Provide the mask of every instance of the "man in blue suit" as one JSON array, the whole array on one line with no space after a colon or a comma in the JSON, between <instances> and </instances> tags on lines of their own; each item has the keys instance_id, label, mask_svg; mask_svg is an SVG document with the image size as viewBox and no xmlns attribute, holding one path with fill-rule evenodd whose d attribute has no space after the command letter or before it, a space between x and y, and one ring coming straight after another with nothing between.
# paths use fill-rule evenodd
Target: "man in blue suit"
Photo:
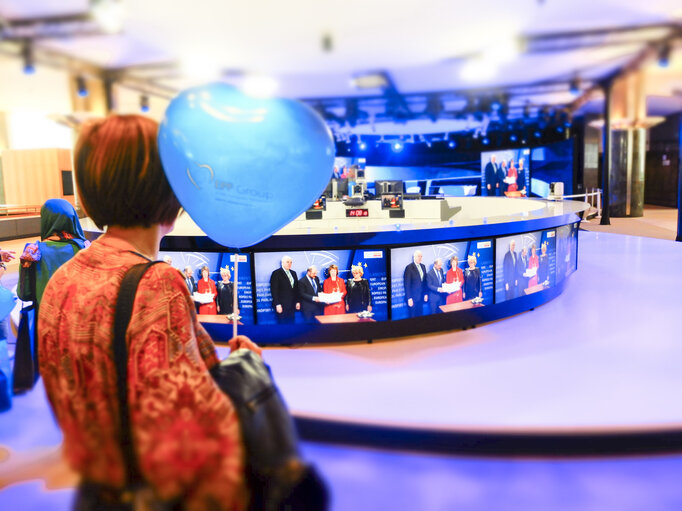
<instances>
[{"instance_id":1,"label":"man in blue suit","mask_svg":"<svg viewBox=\"0 0 682 511\"><path fill-rule=\"evenodd\" d=\"M445 277L442 269L443 263L442 259L438 258L434 262L432 269L427 273L426 282L428 293L428 301L431 314L441 312L440 306L446 303L446 300L448 293L443 292L442 286L445 281Z\"/></svg>"},{"instance_id":2,"label":"man in blue suit","mask_svg":"<svg viewBox=\"0 0 682 511\"><path fill-rule=\"evenodd\" d=\"M497 181L497 177L498 167L496 161L496 157L494 154L490 156L490 161L486 165L484 169L485 184L485 188L483 192L483 196L495 196L496 192L499 187L499 183Z\"/></svg>"},{"instance_id":3,"label":"man in blue suit","mask_svg":"<svg viewBox=\"0 0 682 511\"><path fill-rule=\"evenodd\" d=\"M509 244L509 251L504 255L503 264L503 280L505 292L505 299L508 300L516 297L518 285L518 277L517 266L519 258L518 254L515 251L515 240L511 240Z\"/></svg>"},{"instance_id":4,"label":"man in blue suit","mask_svg":"<svg viewBox=\"0 0 682 511\"><path fill-rule=\"evenodd\" d=\"M300 297L301 311L306 322L315 322L315 316L321 314L323 310L319 300L318 295L321 290L320 280L317 276L317 268L313 265L308 268L306 274L299 280L298 287Z\"/></svg>"}]
</instances>

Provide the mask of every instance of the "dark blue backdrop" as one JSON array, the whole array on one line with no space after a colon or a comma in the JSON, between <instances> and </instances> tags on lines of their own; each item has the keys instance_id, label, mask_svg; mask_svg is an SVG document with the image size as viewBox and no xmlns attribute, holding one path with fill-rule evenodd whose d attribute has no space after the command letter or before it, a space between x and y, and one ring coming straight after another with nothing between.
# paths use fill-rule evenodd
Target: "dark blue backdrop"
<instances>
[{"instance_id":1,"label":"dark blue backdrop","mask_svg":"<svg viewBox=\"0 0 682 511\"><path fill-rule=\"evenodd\" d=\"M256 253L255 257L257 320L259 324L272 324L276 323L275 311L272 307L272 296L270 290L270 279L272 272L281 266L281 260L284 255L290 255L293 260L292 270L296 272L299 279L305 274L309 266L314 265L318 267L318 276L322 283L327 276L326 269L333 263L339 267L339 275L345 280L352 277L350 270L351 265L362 264L364 271L364 278L369 281L371 294L374 319L378 321L384 321L388 319L386 270L386 256L384 250L351 249L346 250L287 251L283 252ZM296 317L296 323L304 323L302 315L297 312Z\"/></svg>"},{"instance_id":2,"label":"dark blue backdrop","mask_svg":"<svg viewBox=\"0 0 682 511\"><path fill-rule=\"evenodd\" d=\"M467 259L468 255L473 254L477 256L477 267L481 268L481 275L484 304L493 304L493 245L492 240L476 240L440 244L404 247L391 250L391 312L393 320L408 318L407 305L405 299L405 293L403 276L405 267L413 261L413 254L415 250L421 250L423 254L422 263L426 266L427 272L430 271L436 258L442 258L444 264L443 269L445 273L449 268L449 261L452 256L457 256L459 260L459 267L463 269L468 268ZM424 305L424 314L428 314L430 310L428 303Z\"/></svg>"},{"instance_id":3,"label":"dark blue backdrop","mask_svg":"<svg viewBox=\"0 0 682 511\"><path fill-rule=\"evenodd\" d=\"M233 280L234 280L234 254L211 252L170 252L162 251L159 256L160 260L166 255L170 255L173 261L172 265L182 272L186 266L191 266L194 272L194 276L197 281L201 278L200 270L203 265L209 266L210 278L217 282L221 280L219 268L228 266ZM252 280L250 260L251 254L239 254L238 292L241 320L242 324L254 324L252 292Z\"/></svg>"},{"instance_id":4,"label":"dark blue backdrop","mask_svg":"<svg viewBox=\"0 0 682 511\"><path fill-rule=\"evenodd\" d=\"M556 230L549 230L532 232L506 237L497 238L496 243L496 267L495 280L496 284L495 303L500 303L506 300L504 280L503 264L504 256L508 252L510 243L513 239L516 244L515 250L519 258L523 247L527 247L529 259L531 255L531 246L535 243L537 250L536 255L540 257L541 251L541 247L543 243L547 245L547 252L549 259L549 287L553 287L556 282Z\"/></svg>"}]
</instances>

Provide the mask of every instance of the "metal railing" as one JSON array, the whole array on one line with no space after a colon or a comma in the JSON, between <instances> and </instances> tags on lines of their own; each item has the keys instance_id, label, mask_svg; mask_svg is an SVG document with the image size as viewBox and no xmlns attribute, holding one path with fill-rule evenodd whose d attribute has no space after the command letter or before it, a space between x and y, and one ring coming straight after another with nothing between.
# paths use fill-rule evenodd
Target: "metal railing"
<instances>
[{"instance_id":1,"label":"metal railing","mask_svg":"<svg viewBox=\"0 0 682 511\"><path fill-rule=\"evenodd\" d=\"M592 188L587 192L582 194L566 195L556 198L561 200L566 199L575 199L584 198L584 200L589 206L584 218L587 218L591 213L592 209L596 210L596 216L601 218L602 208L601 206L602 202L602 189L598 188Z\"/></svg>"},{"instance_id":2,"label":"metal railing","mask_svg":"<svg viewBox=\"0 0 682 511\"><path fill-rule=\"evenodd\" d=\"M20 215L32 213L39 214L41 209L42 205L31 205L9 204L0 204L0 216Z\"/></svg>"}]
</instances>

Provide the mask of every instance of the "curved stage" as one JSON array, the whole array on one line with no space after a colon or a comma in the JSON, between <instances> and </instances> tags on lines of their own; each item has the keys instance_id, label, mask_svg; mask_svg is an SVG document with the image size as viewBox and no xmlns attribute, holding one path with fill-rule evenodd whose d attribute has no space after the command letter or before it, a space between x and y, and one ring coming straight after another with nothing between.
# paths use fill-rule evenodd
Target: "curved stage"
<instances>
[{"instance_id":1,"label":"curved stage","mask_svg":"<svg viewBox=\"0 0 682 511\"><path fill-rule=\"evenodd\" d=\"M678 370L682 349L675 320L682 308L682 299L677 284L682 281L682 244L648 238L580 232L579 271L569 279L561 296L534 311L469 330L409 338L373 344L267 350L265 355L306 439L416 450L484 455L497 454L559 456L682 451L682 409L677 405L682 387L682 371Z\"/></svg>"},{"instance_id":2,"label":"curved stage","mask_svg":"<svg viewBox=\"0 0 682 511\"><path fill-rule=\"evenodd\" d=\"M401 211L383 209L381 200L370 200L352 207L338 201L327 201L325 209L303 215L261 243L238 252L240 289L241 333L264 340L263 344L295 344L369 340L464 328L510 316L545 303L561 293L569 275L577 268L577 229L586 203L569 201L556 202L543 200L474 197L406 200ZM351 265L362 265L371 290L373 318L361 320L356 314L324 315L320 306L307 317L297 311L290 322L282 322L273 311L270 278L284 254L294 259L293 269L301 279L310 265L318 266L320 281L326 278L323 270L333 263L337 265L344 280L349 278ZM457 256L464 277L468 275L467 256L474 256L479 275L479 295L471 296L473 287L461 286L469 295L455 303L446 303L447 293L433 293L430 303L418 304L413 311L407 305L407 291L403 275L416 249L422 251L427 273L437 258L443 259L445 276L451 256ZM171 233L162 240L162 255L169 255L177 268L208 266L214 279L219 280L219 268L227 266L234 272L236 251L217 244L204 235L188 216L182 215ZM232 336L232 327L225 315L199 317L215 340L224 341ZM507 252L512 243L516 243L515 268ZM529 263L532 247L536 250L535 264ZM362 210L367 216L360 218L348 215ZM521 248L528 252L521 262ZM86 231L96 231L86 223Z\"/></svg>"}]
</instances>

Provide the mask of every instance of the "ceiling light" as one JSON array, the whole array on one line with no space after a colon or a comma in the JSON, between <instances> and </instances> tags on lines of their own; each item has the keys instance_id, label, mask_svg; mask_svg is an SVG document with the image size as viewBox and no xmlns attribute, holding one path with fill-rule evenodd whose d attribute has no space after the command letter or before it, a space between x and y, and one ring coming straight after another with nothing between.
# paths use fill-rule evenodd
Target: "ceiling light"
<instances>
[{"instance_id":1,"label":"ceiling light","mask_svg":"<svg viewBox=\"0 0 682 511\"><path fill-rule=\"evenodd\" d=\"M86 81L84 77L82 76L77 76L76 80L77 92L78 96L81 97L87 97L88 95L88 91Z\"/></svg>"},{"instance_id":2,"label":"ceiling light","mask_svg":"<svg viewBox=\"0 0 682 511\"><path fill-rule=\"evenodd\" d=\"M26 41L22 47L23 72L26 74L33 74L35 71L32 41Z\"/></svg>"},{"instance_id":3,"label":"ceiling light","mask_svg":"<svg viewBox=\"0 0 682 511\"><path fill-rule=\"evenodd\" d=\"M658 66L662 68L667 68L669 65L671 50L671 46L670 42L665 42L660 48L658 52Z\"/></svg>"},{"instance_id":4,"label":"ceiling light","mask_svg":"<svg viewBox=\"0 0 682 511\"><path fill-rule=\"evenodd\" d=\"M493 78L498 73L498 68L495 63L479 57L468 60L462 67L460 73L460 77L462 80L470 82L483 81Z\"/></svg>"},{"instance_id":5,"label":"ceiling light","mask_svg":"<svg viewBox=\"0 0 682 511\"><path fill-rule=\"evenodd\" d=\"M574 95L579 95L581 91L581 82L580 78L576 75L569 83L569 88L570 92Z\"/></svg>"},{"instance_id":6,"label":"ceiling light","mask_svg":"<svg viewBox=\"0 0 682 511\"><path fill-rule=\"evenodd\" d=\"M150 108L149 96L145 95L141 95L140 98L140 108L141 112L145 113L149 112Z\"/></svg>"},{"instance_id":7,"label":"ceiling light","mask_svg":"<svg viewBox=\"0 0 682 511\"><path fill-rule=\"evenodd\" d=\"M95 20L102 30L108 33L116 33L121 31L123 27L124 9L123 0L90 0L91 12Z\"/></svg>"},{"instance_id":8,"label":"ceiling light","mask_svg":"<svg viewBox=\"0 0 682 511\"><path fill-rule=\"evenodd\" d=\"M351 86L361 89L387 88L389 84L385 74L381 72L374 72L368 73L354 75L351 79Z\"/></svg>"},{"instance_id":9,"label":"ceiling light","mask_svg":"<svg viewBox=\"0 0 682 511\"><path fill-rule=\"evenodd\" d=\"M258 98L270 98L274 96L279 86L278 82L273 77L262 75L247 75L242 83L241 90L247 95Z\"/></svg>"}]
</instances>

